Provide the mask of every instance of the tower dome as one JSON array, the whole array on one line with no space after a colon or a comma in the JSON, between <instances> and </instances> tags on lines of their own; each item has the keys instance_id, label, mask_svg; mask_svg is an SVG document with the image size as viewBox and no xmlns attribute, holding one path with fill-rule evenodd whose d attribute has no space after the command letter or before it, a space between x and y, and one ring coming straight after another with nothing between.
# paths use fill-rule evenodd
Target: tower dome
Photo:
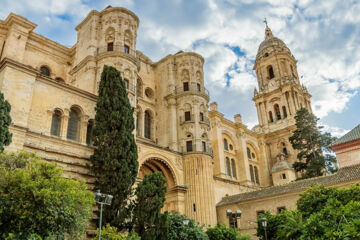
<instances>
[{"instance_id":1,"label":"tower dome","mask_svg":"<svg viewBox=\"0 0 360 240\"><path fill-rule=\"evenodd\" d=\"M271 29L267 26L266 25L265 32L265 39L260 45L256 56L256 60L269 56L269 55L274 52L288 52L291 56L291 53L289 49L286 45L282 40L278 38L273 36Z\"/></svg>"}]
</instances>

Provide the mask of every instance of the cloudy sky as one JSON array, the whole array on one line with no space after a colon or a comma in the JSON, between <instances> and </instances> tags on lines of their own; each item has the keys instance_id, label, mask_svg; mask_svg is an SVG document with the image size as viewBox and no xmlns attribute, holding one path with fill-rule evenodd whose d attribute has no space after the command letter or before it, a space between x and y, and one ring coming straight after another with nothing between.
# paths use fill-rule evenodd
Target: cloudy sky
<instances>
[{"instance_id":1,"label":"cloudy sky","mask_svg":"<svg viewBox=\"0 0 360 240\"><path fill-rule=\"evenodd\" d=\"M307 86L312 96L312 107L316 115L321 118L321 123L337 137L360 124L360 1L356 0L205 0L126 0L119 1L111 0L0 0L0 19L5 19L10 12L20 14L38 25L36 32L62 44L71 47L76 41L76 32L74 28L92 9L101 10L109 5L126 7L135 13L140 19L140 27L138 33L137 48L154 61L182 50L199 52L205 59L205 83L210 92L211 101L216 101L227 118L232 119L234 114L241 113L243 120L250 128L257 123L256 109L251 99L257 83L252 69L258 46L264 38L264 17L266 17L274 35L282 39L290 49L298 62L298 69L303 84Z\"/></svg>"}]
</instances>

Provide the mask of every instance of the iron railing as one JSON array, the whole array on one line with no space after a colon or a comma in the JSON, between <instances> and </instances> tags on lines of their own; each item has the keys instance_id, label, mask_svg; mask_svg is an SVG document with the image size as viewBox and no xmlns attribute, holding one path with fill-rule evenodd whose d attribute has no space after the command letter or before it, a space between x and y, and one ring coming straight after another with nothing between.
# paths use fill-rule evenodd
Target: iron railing
<instances>
[{"instance_id":1,"label":"iron railing","mask_svg":"<svg viewBox=\"0 0 360 240\"><path fill-rule=\"evenodd\" d=\"M213 155L213 152L211 146L208 144L205 145L205 148L201 143L199 147L197 144L191 144L193 145L189 145L183 146L181 148L181 152L184 153L206 153L210 155Z\"/></svg>"},{"instance_id":2,"label":"iron railing","mask_svg":"<svg viewBox=\"0 0 360 240\"><path fill-rule=\"evenodd\" d=\"M201 93L205 94L210 97L209 91L206 88L199 85L197 84L199 83L190 83L189 85L185 86L183 86L175 88L174 93L176 94L185 93L183 92L196 93Z\"/></svg>"},{"instance_id":3,"label":"iron railing","mask_svg":"<svg viewBox=\"0 0 360 240\"><path fill-rule=\"evenodd\" d=\"M195 118L194 119L194 114L192 114L189 116L191 117L186 119L185 116L180 116L180 124L183 124L185 122L194 122Z\"/></svg>"},{"instance_id":4,"label":"iron railing","mask_svg":"<svg viewBox=\"0 0 360 240\"><path fill-rule=\"evenodd\" d=\"M113 45L112 47L104 46L106 47L101 47L97 48L97 51L95 51L95 56L97 56L104 53L109 52L119 52L131 55L132 56L137 59L138 59L136 52L137 51L129 48L126 48L125 45Z\"/></svg>"}]
</instances>

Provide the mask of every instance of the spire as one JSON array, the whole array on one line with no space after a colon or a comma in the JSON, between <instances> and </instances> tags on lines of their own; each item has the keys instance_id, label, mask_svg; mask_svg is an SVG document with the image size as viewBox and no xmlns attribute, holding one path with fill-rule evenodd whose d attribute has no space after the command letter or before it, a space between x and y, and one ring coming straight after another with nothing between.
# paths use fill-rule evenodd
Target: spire
<instances>
[{"instance_id":1,"label":"spire","mask_svg":"<svg viewBox=\"0 0 360 240\"><path fill-rule=\"evenodd\" d=\"M265 34L265 40L272 38L273 38L273 35L271 30L268 26L268 23L265 17L264 20L265 25L266 23Z\"/></svg>"}]
</instances>

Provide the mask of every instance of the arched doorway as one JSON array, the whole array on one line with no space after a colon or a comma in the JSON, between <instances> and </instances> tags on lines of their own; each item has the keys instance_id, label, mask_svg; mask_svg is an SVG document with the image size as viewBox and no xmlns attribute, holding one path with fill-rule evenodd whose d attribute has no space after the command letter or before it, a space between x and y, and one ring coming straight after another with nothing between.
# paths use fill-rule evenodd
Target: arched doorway
<instances>
[{"instance_id":1,"label":"arched doorway","mask_svg":"<svg viewBox=\"0 0 360 240\"><path fill-rule=\"evenodd\" d=\"M166 181L167 190L165 203L162 211L176 212L176 211L184 213L184 205L183 201L184 195L186 190L184 188L177 185L176 177L174 172L170 166L165 160L158 158L150 158L145 161L141 165L139 170L138 177L142 179L145 175L154 172L160 171L163 175L165 177Z\"/></svg>"}]
</instances>

